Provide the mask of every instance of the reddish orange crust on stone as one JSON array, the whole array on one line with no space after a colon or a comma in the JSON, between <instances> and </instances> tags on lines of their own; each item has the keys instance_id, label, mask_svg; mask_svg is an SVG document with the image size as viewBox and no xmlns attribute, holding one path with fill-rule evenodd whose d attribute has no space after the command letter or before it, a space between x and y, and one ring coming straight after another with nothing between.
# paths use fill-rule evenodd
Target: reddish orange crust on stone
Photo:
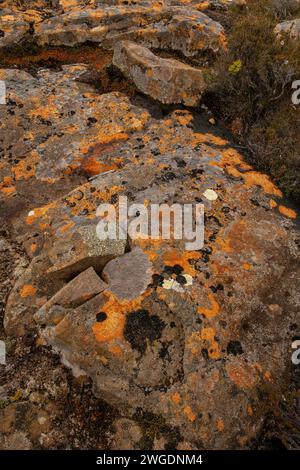
<instances>
[{"instance_id":1,"label":"reddish orange crust on stone","mask_svg":"<svg viewBox=\"0 0 300 470\"><path fill-rule=\"evenodd\" d=\"M107 291L103 294L107 297L107 301L101 309L101 312L106 313L107 317L105 321L93 324L92 330L98 342L108 342L119 338L119 339L123 338L123 332L127 313L139 309L143 300L149 294L146 292L141 296L133 300L120 300L110 292Z\"/></svg>"},{"instance_id":2,"label":"reddish orange crust on stone","mask_svg":"<svg viewBox=\"0 0 300 470\"><path fill-rule=\"evenodd\" d=\"M176 264L180 265L183 269L185 273L194 276L196 272L192 265L191 265L189 261L194 259L198 259L200 258L200 254L196 252L188 251L182 253L175 249L171 249L173 250L166 251L163 256L163 258L165 265L172 266L176 265Z\"/></svg>"},{"instance_id":3,"label":"reddish orange crust on stone","mask_svg":"<svg viewBox=\"0 0 300 470\"><path fill-rule=\"evenodd\" d=\"M190 406L185 406L183 411L187 418L190 422L194 422L196 420L196 416Z\"/></svg>"},{"instance_id":4,"label":"reddish orange crust on stone","mask_svg":"<svg viewBox=\"0 0 300 470\"><path fill-rule=\"evenodd\" d=\"M211 304L211 306L210 308L198 307L198 313L203 315L207 318L212 318L219 314L221 309L220 306L214 297L213 293L209 290L208 291L208 297Z\"/></svg>"},{"instance_id":5,"label":"reddish orange crust on stone","mask_svg":"<svg viewBox=\"0 0 300 470\"><path fill-rule=\"evenodd\" d=\"M298 218L297 217L297 213L293 210L285 206L281 205L280 204L279 208L278 208L280 213L286 217L294 219Z\"/></svg>"},{"instance_id":6,"label":"reddish orange crust on stone","mask_svg":"<svg viewBox=\"0 0 300 470\"><path fill-rule=\"evenodd\" d=\"M245 363L240 363L236 362L234 363L230 363L226 365L226 370L230 379L240 388L244 389L251 388L255 387L258 381L258 376L254 366L251 366Z\"/></svg>"},{"instance_id":7,"label":"reddish orange crust on stone","mask_svg":"<svg viewBox=\"0 0 300 470\"><path fill-rule=\"evenodd\" d=\"M28 284L23 286L20 292L20 296L23 298L26 298L30 296L34 296L37 291L37 288L32 285Z\"/></svg>"}]
</instances>

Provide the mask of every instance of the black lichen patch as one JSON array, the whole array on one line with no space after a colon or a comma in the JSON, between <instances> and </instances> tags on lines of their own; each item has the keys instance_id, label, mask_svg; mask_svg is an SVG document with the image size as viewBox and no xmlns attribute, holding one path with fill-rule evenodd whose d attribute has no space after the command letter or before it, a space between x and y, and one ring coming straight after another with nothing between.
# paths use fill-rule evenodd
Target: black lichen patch
<instances>
[{"instance_id":1,"label":"black lichen patch","mask_svg":"<svg viewBox=\"0 0 300 470\"><path fill-rule=\"evenodd\" d=\"M151 316L147 310L142 310L142 309L130 313L127 316L126 322L124 330L124 336L126 340L130 343L132 348L138 351L142 354L144 354L146 350L147 344L147 340L151 343L160 338L165 325L163 321L161 321L159 317L155 315Z\"/></svg>"},{"instance_id":2,"label":"black lichen patch","mask_svg":"<svg viewBox=\"0 0 300 470\"><path fill-rule=\"evenodd\" d=\"M99 314L98 312L96 316L97 322L99 322L100 323L105 321L107 318L107 314L104 312L99 312Z\"/></svg>"},{"instance_id":3,"label":"black lichen patch","mask_svg":"<svg viewBox=\"0 0 300 470\"><path fill-rule=\"evenodd\" d=\"M240 342L238 341L230 341L227 346L227 353L230 354L235 355L233 356L239 355L243 353L243 349Z\"/></svg>"}]
</instances>

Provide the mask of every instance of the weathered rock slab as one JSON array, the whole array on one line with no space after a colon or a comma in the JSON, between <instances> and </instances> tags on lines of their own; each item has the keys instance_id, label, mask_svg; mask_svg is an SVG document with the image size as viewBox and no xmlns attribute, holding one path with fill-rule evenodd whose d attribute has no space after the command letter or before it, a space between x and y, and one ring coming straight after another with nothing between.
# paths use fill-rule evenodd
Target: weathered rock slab
<instances>
[{"instance_id":1,"label":"weathered rock slab","mask_svg":"<svg viewBox=\"0 0 300 470\"><path fill-rule=\"evenodd\" d=\"M126 5L106 6L96 9L76 10L51 18L36 26L34 38L40 46L51 45L59 45L72 46L89 41L97 43L105 48L112 49L119 40L132 40L148 47L178 51L187 56L193 56L203 52L217 52L225 46L226 42L225 34L221 25L203 13L194 9L178 7L165 7L158 5L154 7L141 5Z\"/></svg>"},{"instance_id":2,"label":"weathered rock slab","mask_svg":"<svg viewBox=\"0 0 300 470\"><path fill-rule=\"evenodd\" d=\"M165 104L178 103L182 103L188 106L196 106L202 94L206 89L202 71L187 65L177 60L171 59L164 59L155 55L148 49L129 41L123 41L115 47L113 62L122 72L128 78L135 84L138 89L147 95Z\"/></svg>"},{"instance_id":3,"label":"weathered rock slab","mask_svg":"<svg viewBox=\"0 0 300 470\"><path fill-rule=\"evenodd\" d=\"M9 99L24 104L24 109L10 103L3 119L5 123L4 167L5 185L13 185L28 198L39 180L26 168L35 162L32 153L53 122L67 120L61 130L68 134L68 151L75 136L80 140L78 116L68 112L58 119L53 113L69 88L73 91L69 98L76 101L77 111L97 118L92 142L85 141L85 157L93 157L98 164L113 164L114 171L99 173L93 180L83 179L79 186L67 189L54 200L42 202L43 188L38 194L39 204L19 207L17 218L6 210L6 218L15 233L20 233L31 260L29 267L16 283L8 300L5 316L5 328L10 335L24 335L36 328L41 339L61 355L62 361L72 369L75 375L86 374L92 379L95 394L121 410L124 417L131 418L141 412L154 416L160 427L167 424L174 432L179 448L188 443L191 448L243 448L260 428L263 416L272 409L286 389L291 365L291 345L299 315L300 295L299 232L293 222L299 215L284 204L281 193L266 175L256 172L217 127L211 128L198 114L185 110L176 110L165 116L145 111L145 98L140 98L135 106L121 93L98 96L91 89L72 80L76 75L69 70L60 72L46 71L37 77L18 71L1 71L1 76L9 76ZM127 196L129 201L149 207L152 203L180 204L202 202L205 209L205 241L203 249L187 250L183 240L131 239L126 248L110 247L108 252L94 245L96 236L97 208L103 201L117 206L119 195ZM108 288L69 310L62 307L60 317L47 319L45 324L36 323L34 316L77 275L93 265L98 256L105 264L97 272L101 276L107 271ZM28 152L25 170L22 163L10 174L9 141L24 144L15 132L20 125L20 135L27 123ZM54 141L49 135L36 162L57 167L61 161L59 155L53 156ZM129 281L137 278L128 260L135 252L139 249L140 264L145 270L133 288ZM48 109L44 110L39 95L49 86ZM128 437L134 447L140 433L135 429ZM25 119L31 109L37 113L36 120ZM152 265L152 282L147 285L150 274L147 270ZM118 280L127 274L123 287ZM37 101L30 107L34 91ZM112 145L112 137L117 138L118 146ZM116 259L104 261L106 254ZM21 102L22 88L26 94ZM114 266L120 266L119 272L113 270ZM10 199L6 194L6 209ZM60 184L58 176L53 185ZM46 115L51 124L45 124Z\"/></svg>"}]
</instances>

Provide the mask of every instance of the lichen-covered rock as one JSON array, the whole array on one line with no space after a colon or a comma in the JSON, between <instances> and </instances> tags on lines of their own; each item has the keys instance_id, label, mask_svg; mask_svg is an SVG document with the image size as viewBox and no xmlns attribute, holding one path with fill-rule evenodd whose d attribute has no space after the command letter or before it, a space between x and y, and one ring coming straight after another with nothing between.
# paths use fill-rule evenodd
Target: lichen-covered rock
<instances>
[{"instance_id":1,"label":"lichen-covered rock","mask_svg":"<svg viewBox=\"0 0 300 470\"><path fill-rule=\"evenodd\" d=\"M108 283L110 292L120 299L134 300L138 295L142 295L146 290L152 279L152 265L149 261L148 256L139 248L135 248L130 252L109 262L105 267L102 273L103 279Z\"/></svg>"},{"instance_id":2,"label":"lichen-covered rock","mask_svg":"<svg viewBox=\"0 0 300 470\"><path fill-rule=\"evenodd\" d=\"M47 302L35 315L35 322L42 324L56 324L67 314L66 309L71 309L79 306L103 291L108 287L96 273L93 267L91 267L82 272L76 277L68 283Z\"/></svg>"},{"instance_id":3,"label":"lichen-covered rock","mask_svg":"<svg viewBox=\"0 0 300 470\"><path fill-rule=\"evenodd\" d=\"M135 106L121 93L98 96L89 86L74 81L74 68L59 72L47 71L35 78L23 72L12 71L0 72L9 75L9 99L24 103L24 108L14 107L15 114L5 114L5 156L9 156L8 142L16 142L16 118L21 132L28 132L26 168L35 163L33 150L39 146L44 124L24 119L30 109L42 113L40 94L52 83L47 98L52 104L48 111L49 122L57 122L52 113L58 109L57 96L68 106L67 92L72 103L72 108L66 108L57 125L76 130L70 135L79 137L77 113L99 110L99 120L92 140L85 142L84 157L93 155L100 168L109 162L113 170L95 173L93 179L83 178L78 187L70 173L71 187L61 194L59 176L52 182L52 191L57 190L57 198L44 205L29 199L31 206L19 206L17 218L9 205L10 196L5 195L7 221L22 240L32 261L13 289L6 308L5 327L11 335L23 335L37 326L42 340L60 354L63 362L77 375L85 374L92 378L95 394L120 409L128 419L142 410L176 431L179 449L187 444L193 448L241 448L258 432L262 419L285 390L289 371L293 328L299 312L299 234L292 222L299 214L284 205L281 193L268 177L253 170L217 127L211 128L198 115L186 110L174 111L165 116L145 111L143 98ZM104 201L117 205L119 195L126 195L130 201L148 206L152 203L203 203L205 207L205 243L203 248L188 251L183 240L128 239L126 254L115 252L115 259L99 269L96 275L106 281L108 287L71 309L62 305L56 318L46 316L40 323L37 312L53 302L64 303L62 294L72 289L73 277L94 266L94 256L87 257L91 266L76 264L87 255L79 247L65 265L72 266L71 271L61 271L62 277L49 273L55 265L61 270L58 254L64 243L66 253L74 236L81 237L85 227L95 231L97 207ZM34 190L37 201L42 201L43 187L39 187L39 172L28 178L16 180L14 171L9 182L24 196ZM53 142L51 136L44 142L39 161L48 162L43 158L52 148ZM117 147L111 141L114 132L127 134L117 140ZM129 437L135 447L139 432L136 428ZM60 160L58 155L48 165L54 167ZM90 128L83 124L82 134ZM101 118L106 108L109 116ZM62 135L54 137L59 144ZM17 145L24 145L21 136ZM19 97L23 86L24 98Z\"/></svg>"},{"instance_id":4,"label":"lichen-covered rock","mask_svg":"<svg viewBox=\"0 0 300 470\"><path fill-rule=\"evenodd\" d=\"M107 6L96 9L76 10L51 18L36 26L34 38L40 45L65 45L72 46L89 41L97 43L103 47L110 49L121 40L132 40L148 47L178 51L187 56L192 56L204 51L216 52L225 46L226 41L224 31L221 25L213 20L203 13L196 10L179 7L164 7L159 4L149 7L141 5Z\"/></svg>"},{"instance_id":5,"label":"lichen-covered rock","mask_svg":"<svg viewBox=\"0 0 300 470\"><path fill-rule=\"evenodd\" d=\"M155 55L148 49L129 41L123 41L115 47L113 62L122 72L128 78L135 84L138 89L147 95L165 104L176 103L182 103L188 106L196 106L202 94L205 90L205 82L201 70L194 68L174 59L164 59Z\"/></svg>"},{"instance_id":6,"label":"lichen-covered rock","mask_svg":"<svg viewBox=\"0 0 300 470\"><path fill-rule=\"evenodd\" d=\"M32 10L28 12L23 12L15 11L8 9L0 9L0 50L2 47L17 46L21 42L33 32L33 24L38 23L42 21L42 16L36 11Z\"/></svg>"},{"instance_id":7,"label":"lichen-covered rock","mask_svg":"<svg viewBox=\"0 0 300 470\"><path fill-rule=\"evenodd\" d=\"M285 21L280 23L276 26L274 31L277 37L282 38L285 34L289 36L291 38L295 40L299 40L300 38L300 18L298 19L291 20L289 21Z\"/></svg>"}]
</instances>

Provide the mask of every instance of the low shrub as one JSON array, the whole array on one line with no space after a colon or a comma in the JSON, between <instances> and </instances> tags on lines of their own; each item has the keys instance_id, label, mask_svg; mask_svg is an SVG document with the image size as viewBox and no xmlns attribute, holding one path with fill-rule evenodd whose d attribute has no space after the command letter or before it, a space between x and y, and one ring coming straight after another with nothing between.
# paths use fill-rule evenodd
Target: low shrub
<instances>
[{"instance_id":1,"label":"low shrub","mask_svg":"<svg viewBox=\"0 0 300 470\"><path fill-rule=\"evenodd\" d=\"M300 79L300 41L292 40L286 36L279 39L275 37L274 28L278 22L300 16L300 3L293 0L247 0L247 7L235 8L231 13L232 22L228 35L228 48L219 59L213 72L209 77L210 89L210 105L219 116L227 122L238 140L250 149L252 162L260 169L270 172L274 179L286 194L300 201L300 104L297 106L292 103L292 82Z\"/></svg>"}]
</instances>

